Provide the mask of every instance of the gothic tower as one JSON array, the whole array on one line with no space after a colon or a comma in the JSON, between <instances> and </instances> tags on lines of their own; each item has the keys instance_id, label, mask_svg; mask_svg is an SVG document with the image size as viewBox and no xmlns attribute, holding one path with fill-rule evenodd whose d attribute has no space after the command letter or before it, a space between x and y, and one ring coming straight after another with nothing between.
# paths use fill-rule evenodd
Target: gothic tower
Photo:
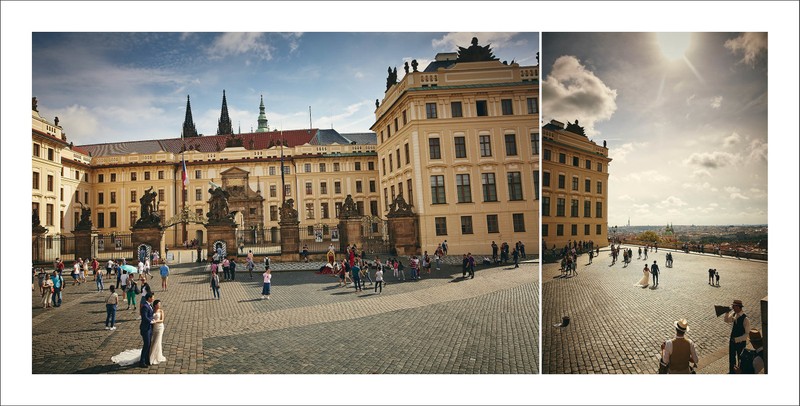
<instances>
[{"instance_id":1,"label":"gothic tower","mask_svg":"<svg viewBox=\"0 0 800 406\"><path fill-rule=\"evenodd\" d=\"M263 95L261 95L261 101L259 109L260 113L258 117L258 127L256 132L268 132L269 130L268 121L265 114L265 107L263 101Z\"/></svg>"},{"instance_id":2,"label":"gothic tower","mask_svg":"<svg viewBox=\"0 0 800 406\"><path fill-rule=\"evenodd\" d=\"M198 137L198 134L196 130L195 125L193 122L189 96L187 94L187 101L185 119L183 125L182 133L182 137Z\"/></svg>"},{"instance_id":3,"label":"gothic tower","mask_svg":"<svg viewBox=\"0 0 800 406\"><path fill-rule=\"evenodd\" d=\"M225 90L223 90L223 97L222 101L221 114L220 118L218 122L218 126L217 135L226 135L233 134L232 123L228 113L228 111Z\"/></svg>"}]
</instances>

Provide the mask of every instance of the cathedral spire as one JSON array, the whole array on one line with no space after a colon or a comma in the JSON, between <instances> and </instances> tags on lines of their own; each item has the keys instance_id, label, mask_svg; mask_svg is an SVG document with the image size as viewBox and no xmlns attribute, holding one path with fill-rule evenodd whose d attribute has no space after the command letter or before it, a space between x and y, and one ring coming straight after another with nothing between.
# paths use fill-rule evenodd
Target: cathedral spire
<instances>
[{"instance_id":1,"label":"cathedral spire","mask_svg":"<svg viewBox=\"0 0 800 406\"><path fill-rule=\"evenodd\" d=\"M258 128L255 132L268 132L269 130L268 121L265 114L265 106L263 100L263 95L261 95L261 100L259 110L260 112L258 118Z\"/></svg>"},{"instance_id":2,"label":"cathedral spire","mask_svg":"<svg viewBox=\"0 0 800 406\"><path fill-rule=\"evenodd\" d=\"M228 109L227 104L225 90L223 90L223 97L222 101L221 114L220 118L218 122L218 126L217 135L224 135L233 134L232 123L228 113Z\"/></svg>"},{"instance_id":3,"label":"cathedral spire","mask_svg":"<svg viewBox=\"0 0 800 406\"><path fill-rule=\"evenodd\" d=\"M198 136L192 116L190 101L189 95L187 95L187 99L185 119L183 125L182 133L182 137L196 137Z\"/></svg>"}]
</instances>

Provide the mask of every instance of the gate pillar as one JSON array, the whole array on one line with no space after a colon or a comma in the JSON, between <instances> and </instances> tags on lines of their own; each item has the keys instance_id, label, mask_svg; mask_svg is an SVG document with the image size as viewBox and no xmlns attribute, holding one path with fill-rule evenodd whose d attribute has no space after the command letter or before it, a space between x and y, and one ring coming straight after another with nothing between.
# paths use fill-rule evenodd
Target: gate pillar
<instances>
[{"instance_id":1,"label":"gate pillar","mask_svg":"<svg viewBox=\"0 0 800 406\"><path fill-rule=\"evenodd\" d=\"M397 255L406 256L420 254L419 231L419 224L417 214L413 212L413 206L406 203L402 195L398 195L390 206L389 213L387 214L389 234L389 240Z\"/></svg>"}]
</instances>

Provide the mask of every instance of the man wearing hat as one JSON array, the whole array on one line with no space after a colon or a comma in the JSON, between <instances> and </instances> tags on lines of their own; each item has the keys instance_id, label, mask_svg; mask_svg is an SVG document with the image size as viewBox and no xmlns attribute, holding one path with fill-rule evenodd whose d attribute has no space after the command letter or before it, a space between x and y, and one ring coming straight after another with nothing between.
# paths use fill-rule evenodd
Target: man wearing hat
<instances>
[{"instance_id":1,"label":"man wearing hat","mask_svg":"<svg viewBox=\"0 0 800 406\"><path fill-rule=\"evenodd\" d=\"M735 369L742 352L745 348L747 343L748 333L751 329L749 319L743 311L743 302L737 298L731 305L732 310L725 315L724 322L733 324L729 344L729 374L735 373Z\"/></svg>"},{"instance_id":2,"label":"man wearing hat","mask_svg":"<svg viewBox=\"0 0 800 406\"><path fill-rule=\"evenodd\" d=\"M689 374L691 371L689 363L692 362L697 369L698 357L696 351L695 344L689 339L684 337L688 329L688 321L685 319L673 322L677 333L675 338L662 343L662 359L664 363L669 365L669 374Z\"/></svg>"},{"instance_id":3,"label":"man wearing hat","mask_svg":"<svg viewBox=\"0 0 800 406\"><path fill-rule=\"evenodd\" d=\"M740 359L740 363L736 370L737 373L748 374L759 374L764 368L763 341L761 333L758 329L751 329L749 332L749 339L754 349L745 349L742 353Z\"/></svg>"}]
</instances>

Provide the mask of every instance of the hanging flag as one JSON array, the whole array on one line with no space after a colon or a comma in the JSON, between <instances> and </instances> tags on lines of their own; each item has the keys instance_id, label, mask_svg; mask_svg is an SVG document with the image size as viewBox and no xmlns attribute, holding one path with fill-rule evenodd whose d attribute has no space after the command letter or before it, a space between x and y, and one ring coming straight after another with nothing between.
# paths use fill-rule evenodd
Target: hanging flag
<instances>
[{"instance_id":1,"label":"hanging flag","mask_svg":"<svg viewBox=\"0 0 800 406\"><path fill-rule=\"evenodd\" d=\"M185 159L185 157L182 161L182 178L183 186L185 189L188 184L188 177Z\"/></svg>"}]
</instances>

